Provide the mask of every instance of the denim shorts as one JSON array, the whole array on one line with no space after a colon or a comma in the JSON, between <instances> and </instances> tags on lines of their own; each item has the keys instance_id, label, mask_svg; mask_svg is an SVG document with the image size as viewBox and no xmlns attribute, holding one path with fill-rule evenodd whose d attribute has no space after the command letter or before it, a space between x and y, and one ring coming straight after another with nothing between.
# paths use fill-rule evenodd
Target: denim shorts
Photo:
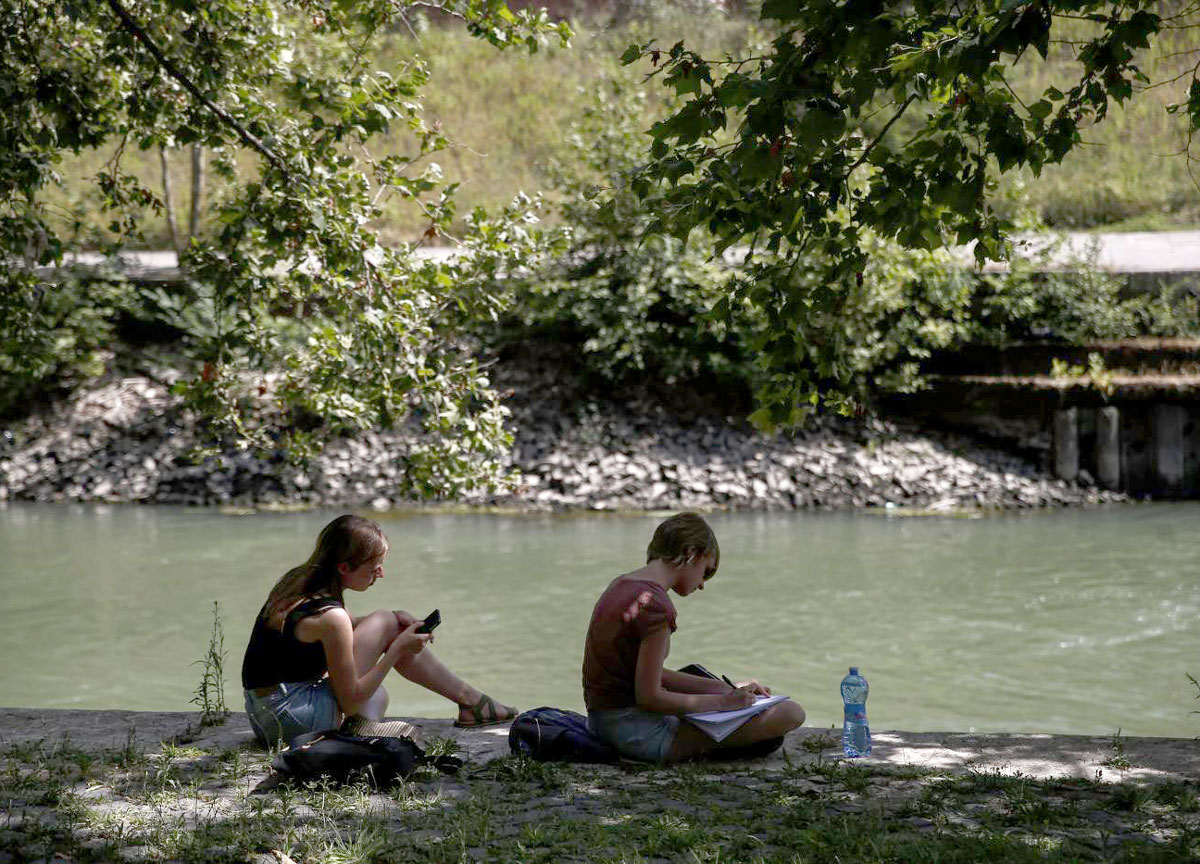
<instances>
[{"instance_id":1,"label":"denim shorts","mask_svg":"<svg viewBox=\"0 0 1200 864\"><path fill-rule=\"evenodd\" d=\"M286 743L302 733L334 729L338 726L339 707L330 682L327 677L312 681L280 683L268 695L260 696L252 690L245 690L245 702L248 718L258 741L266 747L276 746L280 741Z\"/></svg>"},{"instance_id":2,"label":"denim shorts","mask_svg":"<svg viewBox=\"0 0 1200 864\"><path fill-rule=\"evenodd\" d=\"M625 758L650 762L662 762L666 760L677 736L681 721L679 717L648 711L635 707L617 709L588 710L588 727L590 731L613 746Z\"/></svg>"}]
</instances>

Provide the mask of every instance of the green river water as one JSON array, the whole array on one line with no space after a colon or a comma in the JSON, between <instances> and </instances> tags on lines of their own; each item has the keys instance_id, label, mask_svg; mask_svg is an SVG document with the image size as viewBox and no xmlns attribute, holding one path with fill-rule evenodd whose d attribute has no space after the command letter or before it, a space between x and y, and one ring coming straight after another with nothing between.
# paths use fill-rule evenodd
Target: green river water
<instances>
[{"instance_id":1,"label":"green river water","mask_svg":"<svg viewBox=\"0 0 1200 864\"><path fill-rule=\"evenodd\" d=\"M671 664L698 662L736 678L755 676L805 705L811 726L840 724L839 680L854 663L871 682L868 712L873 729L1193 736L1200 733L1200 701L1187 673L1200 677L1200 505L1155 503L1096 510L994 515L978 519L826 513L718 514L709 517L723 549L721 570L703 592L677 600L679 628L672 641ZM274 579L307 556L319 529L335 512L230 516L211 509L10 505L0 508L0 706L187 710L200 675L216 600L223 621L228 703L241 710L240 664L251 623ZM596 516L379 515L392 544L383 580L363 594L347 594L351 612L400 608L422 615L439 606L443 620L433 649L453 668L497 698L525 707L553 705L581 710L580 667L583 637L593 602L611 577L638 566L659 515ZM392 715L451 716L449 703L391 675Z\"/></svg>"}]
</instances>

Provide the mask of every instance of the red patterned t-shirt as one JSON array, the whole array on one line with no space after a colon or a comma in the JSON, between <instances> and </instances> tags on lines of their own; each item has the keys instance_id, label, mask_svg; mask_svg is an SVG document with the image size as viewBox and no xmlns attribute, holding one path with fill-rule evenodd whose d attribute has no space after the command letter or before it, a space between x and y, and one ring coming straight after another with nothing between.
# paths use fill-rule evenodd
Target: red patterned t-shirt
<instances>
[{"instance_id":1,"label":"red patterned t-shirt","mask_svg":"<svg viewBox=\"0 0 1200 864\"><path fill-rule=\"evenodd\" d=\"M586 639L582 674L585 704L589 710L596 710L632 707L636 705L635 681L638 653L642 640L654 629L666 625L673 633L676 628L676 610L665 589L653 581L619 577L610 584L595 605ZM630 621L623 620L627 610L634 613Z\"/></svg>"}]
</instances>

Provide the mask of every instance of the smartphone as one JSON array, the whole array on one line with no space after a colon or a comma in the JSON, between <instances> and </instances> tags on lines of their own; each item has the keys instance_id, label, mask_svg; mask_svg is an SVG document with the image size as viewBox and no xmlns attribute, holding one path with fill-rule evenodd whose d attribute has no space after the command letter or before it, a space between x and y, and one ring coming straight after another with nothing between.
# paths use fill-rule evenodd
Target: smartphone
<instances>
[{"instance_id":1,"label":"smartphone","mask_svg":"<svg viewBox=\"0 0 1200 864\"><path fill-rule=\"evenodd\" d=\"M441 622L440 610L435 609L424 619L422 624L414 631L417 633L431 633Z\"/></svg>"}]
</instances>

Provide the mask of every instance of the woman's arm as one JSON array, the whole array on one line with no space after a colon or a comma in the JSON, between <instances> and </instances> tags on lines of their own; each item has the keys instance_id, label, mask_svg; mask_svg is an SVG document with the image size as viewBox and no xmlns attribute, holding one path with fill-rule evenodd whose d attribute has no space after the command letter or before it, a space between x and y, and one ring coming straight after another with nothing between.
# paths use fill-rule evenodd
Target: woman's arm
<instances>
[{"instance_id":1,"label":"woman's arm","mask_svg":"<svg viewBox=\"0 0 1200 864\"><path fill-rule=\"evenodd\" d=\"M664 668L662 676L663 688L678 693L703 694L723 693L731 689L723 680L694 675Z\"/></svg>"},{"instance_id":2,"label":"woman's arm","mask_svg":"<svg viewBox=\"0 0 1200 864\"><path fill-rule=\"evenodd\" d=\"M748 690L727 688L723 683L721 692L696 693L674 692L663 687L666 674L663 665L669 652L670 630L666 625L652 629L640 643L635 680L635 696L638 708L659 713L679 715L689 713L718 710L727 710L744 707L753 703L754 697Z\"/></svg>"},{"instance_id":3,"label":"woman's arm","mask_svg":"<svg viewBox=\"0 0 1200 864\"><path fill-rule=\"evenodd\" d=\"M673 670L663 669L663 687L669 690L681 693L720 693L728 691L730 687L745 688L755 695L770 696L772 690L754 679L733 684L725 679L715 679L705 676L698 676Z\"/></svg>"},{"instance_id":4,"label":"woman's arm","mask_svg":"<svg viewBox=\"0 0 1200 864\"><path fill-rule=\"evenodd\" d=\"M379 687L388 673L405 654L416 654L422 650L429 635L412 633L415 625L396 636L371 666L360 675L357 669L354 655L353 632L353 619L344 608L333 608L314 618L305 635L315 636L324 646L331 685L341 711L348 715L354 714Z\"/></svg>"}]
</instances>

